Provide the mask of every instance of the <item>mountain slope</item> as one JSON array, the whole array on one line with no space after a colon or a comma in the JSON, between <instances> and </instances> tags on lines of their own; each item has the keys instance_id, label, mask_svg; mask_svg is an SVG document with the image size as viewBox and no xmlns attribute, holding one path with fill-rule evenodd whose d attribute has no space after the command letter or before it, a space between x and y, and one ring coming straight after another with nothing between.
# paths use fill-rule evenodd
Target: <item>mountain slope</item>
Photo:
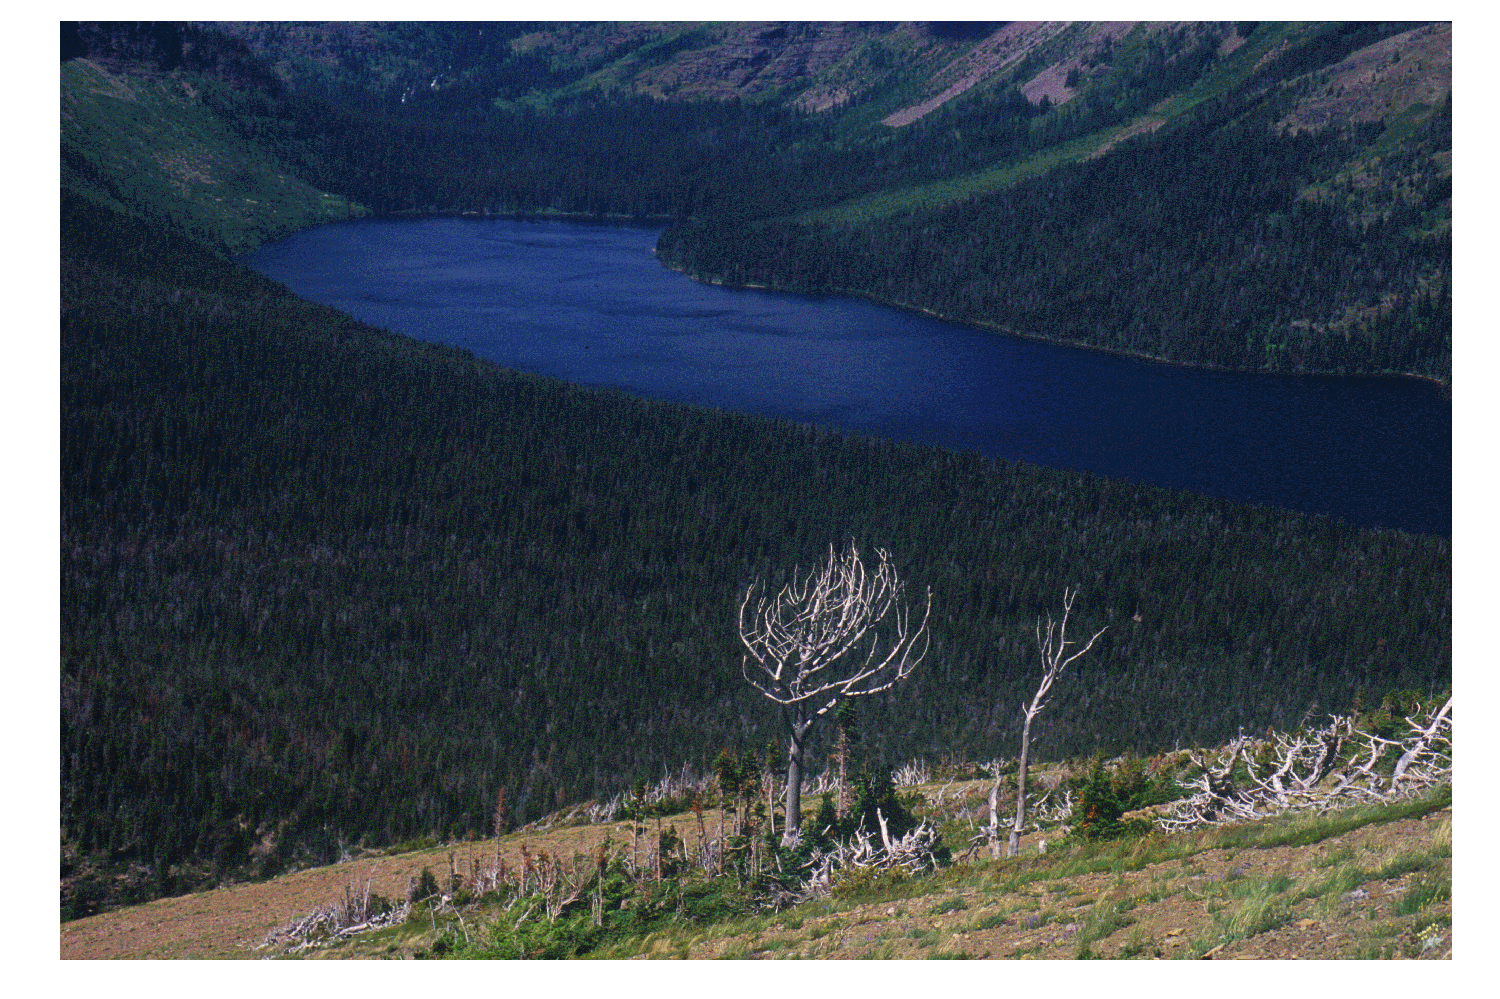
<instances>
[{"instance_id":1,"label":"mountain slope","mask_svg":"<svg viewBox=\"0 0 1500 999\"><path fill-rule=\"evenodd\" d=\"M1116 72L1086 82L1076 61L1067 72L1080 87L1069 103L1034 118L1021 111L1008 133L980 114L955 107L911 127L951 128L953 135L922 144L930 156L991 164L918 185L893 185L810 211L728 225L714 218L680 224L664 235L659 251L669 265L707 279L807 291L855 293L969 322L1085 346L1196 365L1267 371L1415 374L1446 382L1451 368L1451 122L1447 25L1428 25L1404 30L1259 27L1226 54L1206 46L1217 36L1174 36L1174 48L1147 48L1127 72L1130 33L1115 55Z\"/></svg>"},{"instance_id":2,"label":"mountain slope","mask_svg":"<svg viewBox=\"0 0 1500 999\"><path fill-rule=\"evenodd\" d=\"M851 883L833 898L757 915L724 912L718 920L675 919L596 943L588 957L816 959L881 958L1174 958L1263 959L1452 958L1452 825L1451 794L1429 800L1313 819L1268 819L1251 825L1112 843L1073 842L1050 831L1024 837L1021 857L1003 860L974 859L926 876ZM268 939L291 923L365 892L398 902L425 870L470 881L501 861L513 872L551 857L560 865L590 861L633 842L628 822L575 825L560 822L470 843L386 852L213 892L157 901L65 923L59 936L62 959L245 959L284 956L291 948ZM481 945L499 906L460 900L461 910L439 904L431 917L420 905L406 922L324 942L296 956L333 959L431 957L448 951L454 938ZM949 782L909 788L939 814L943 803L983 798L987 782ZM697 817L682 811L662 818L696 842ZM702 816L711 835L719 813L710 807ZM1045 855L1036 851L1040 839L1052 840ZM506 926L518 918L506 909Z\"/></svg>"},{"instance_id":3,"label":"mountain slope","mask_svg":"<svg viewBox=\"0 0 1500 999\"><path fill-rule=\"evenodd\" d=\"M1081 96L1047 112L1007 86L991 104L984 80L902 129L878 122L955 84L940 69L983 45L977 36L934 42L932 87L905 86L898 64L838 112L811 115L766 101L671 102L571 88L630 54L601 47L597 55L511 66L510 86L552 81L476 110L471 99L503 73L400 101L411 80L383 69L367 91L340 77L309 97L203 29L150 26L79 29L84 55L61 66L61 825L73 861L108 873L61 900L66 914L335 858L346 845L488 830L502 789L519 821L730 746L759 752L777 720L735 674L734 598L746 583L805 564L845 535L890 548L915 585L931 585L943 618L931 664L901 696L869 706L867 748L874 759L1013 745L1018 724L1004 706L1027 696L1030 628L1069 582L1086 586L1085 624L1113 623L1081 685L1064 692L1040 739L1048 753L1209 740L1396 688L1442 689L1451 674L1451 557L1447 539L1409 536L1064 473L637 400L520 376L350 321L228 263L228 251L358 207L664 213L749 238L737 252L813 228L778 217L985 161L1005 143L1049 138L1057 112L1092 107ZM1412 219L1385 219L1376 167L1408 177L1421 142L1441 146L1438 113L1400 142L1371 126L1360 173L1328 186L1416 241L1441 198ZM1073 192L1084 169L1115 171L1113 192L1132 191L1133 165L1193 145L1176 133L1173 146L1123 143L1107 156L1048 173L1025 197ZM1183 52L1214 64L1203 30L1156 50L1132 31L1110 45L1125 82ZM1258 220L1290 255L1300 217L1274 211ZM1331 240L1353 208L1306 203ZM848 260L874 273L890 259L869 245ZM1075 213L1073 236L1109 217L1104 207ZM1025 71L1028 81L1056 63L1042 45ZM1121 90L1119 114L1162 95ZM1286 140L1324 156L1332 147L1308 135ZM968 100L979 134L953 128ZM1277 177L1276 198L1304 189Z\"/></svg>"},{"instance_id":4,"label":"mountain slope","mask_svg":"<svg viewBox=\"0 0 1500 999\"><path fill-rule=\"evenodd\" d=\"M339 111L290 113L298 128L329 135L315 183L384 210L556 211L677 218L661 249L668 264L705 279L823 292L853 292L998 329L1182 363L1249 370L1418 375L1446 382L1451 368L1451 25L1444 23L1017 22L946 25L919 23L218 25L271 62L291 93L326 96ZM1021 246L1053 247L1039 258L989 238L999 231ZM943 267L910 272L911 259L941 259ZM1207 276L1183 287L1180 270ZM1209 214L1198 230L1174 225Z\"/></svg>"},{"instance_id":5,"label":"mountain slope","mask_svg":"<svg viewBox=\"0 0 1500 999\"><path fill-rule=\"evenodd\" d=\"M65 189L126 214L161 213L162 220L201 242L230 251L241 251L302 228L363 213L345 198L314 189L261 148L238 135L209 110L215 81L108 73L100 64L77 58L61 65L61 183Z\"/></svg>"}]
</instances>

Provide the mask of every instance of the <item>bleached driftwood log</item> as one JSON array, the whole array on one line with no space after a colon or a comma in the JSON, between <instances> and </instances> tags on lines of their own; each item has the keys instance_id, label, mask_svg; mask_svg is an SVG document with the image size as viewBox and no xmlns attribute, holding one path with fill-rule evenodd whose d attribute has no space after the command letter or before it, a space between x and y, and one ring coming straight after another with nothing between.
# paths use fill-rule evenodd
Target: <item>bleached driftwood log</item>
<instances>
[{"instance_id":1,"label":"bleached driftwood log","mask_svg":"<svg viewBox=\"0 0 1500 999\"><path fill-rule=\"evenodd\" d=\"M1406 719L1415 736L1409 739L1406 750L1398 760L1391 779L1393 789L1404 781L1414 785L1430 786L1452 778L1451 736L1451 711L1452 699L1451 695L1441 708L1423 724Z\"/></svg>"},{"instance_id":2,"label":"bleached driftwood log","mask_svg":"<svg viewBox=\"0 0 1500 999\"><path fill-rule=\"evenodd\" d=\"M395 905L382 905L371 890L372 878L367 880L362 890L356 890L352 884L345 886L343 897L270 932L260 947L275 947L290 953L295 953L321 946L326 946L356 934L404 922L410 913L410 903L404 901Z\"/></svg>"}]
</instances>

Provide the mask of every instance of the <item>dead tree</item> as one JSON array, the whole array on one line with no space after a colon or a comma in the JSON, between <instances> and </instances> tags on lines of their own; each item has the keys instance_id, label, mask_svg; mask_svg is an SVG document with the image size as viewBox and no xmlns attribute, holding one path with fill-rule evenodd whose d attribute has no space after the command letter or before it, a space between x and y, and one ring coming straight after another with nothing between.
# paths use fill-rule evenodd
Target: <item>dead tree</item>
<instances>
[{"instance_id":1,"label":"dead tree","mask_svg":"<svg viewBox=\"0 0 1500 999\"><path fill-rule=\"evenodd\" d=\"M1356 728L1353 717L1332 715L1326 727L1288 734L1272 733L1269 741L1256 741L1242 734L1221 751L1216 762L1212 756L1195 752L1189 755L1200 775L1181 786L1192 793L1155 820L1158 827L1170 833L1201 826L1244 821L1300 810L1329 810L1357 803L1390 802L1418 794L1452 779L1451 696L1440 708L1406 719L1409 733L1405 740L1393 740ZM1389 777L1383 773L1383 763L1394 749L1404 750Z\"/></svg>"},{"instance_id":2,"label":"dead tree","mask_svg":"<svg viewBox=\"0 0 1500 999\"><path fill-rule=\"evenodd\" d=\"M828 562L822 569L792 580L772 597L758 581L748 586L739 611L739 633L748 653L741 664L744 678L765 696L780 705L789 736L784 842L795 842L800 830L800 800L803 752L811 727L848 698L878 693L905 679L924 657L928 646L926 625L931 606L930 587L920 624L912 631L901 582L885 551L877 548L878 565L870 572L851 543L842 554L830 547Z\"/></svg>"},{"instance_id":3,"label":"dead tree","mask_svg":"<svg viewBox=\"0 0 1500 999\"><path fill-rule=\"evenodd\" d=\"M1048 704L1047 696L1054 682L1066 666L1086 653L1106 628L1099 629L1082 647L1070 655L1066 654L1068 646L1078 644L1065 639L1068 618L1077 590L1069 591L1065 588L1063 603L1064 611L1061 621L1056 622L1048 615L1045 632L1039 618L1036 627L1036 639L1043 671L1041 682L1029 705L1022 703L1024 719L1017 779L1018 783L1016 811L1006 847L1006 856L1014 856L1018 851L1026 813L1030 736L1032 722ZM998 822L995 811L998 794L998 770L996 790L991 796L991 828L998 832ZM992 856L999 856L998 834L991 841Z\"/></svg>"},{"instance_id":4,"label":"dead tree","mask_svg":"<svg viewBox=\"0 0 1500 999\"><path fill-rule=\"evenodd\" d=\"M1451 695L1439 710L1428 719L1420 721L1407 718L1412 734L1404 745L1405 751L1397 761L1390 784L1392 794L1398 791L1404 778L1410 785L1429 786L1445 779L1451 781L1451 740L1448 734L1453 726L1450 715L1452 700ZM1447 748L1448 754L1443 754L1438 747Z\"/></svg>"},{"instance_id":5,"label":"dead tree","mask_svg":"<svg viewBox=\"0 0 1500 999\"><path fill-rule=\"evenodd\" d=\"M895 837L889 831L885 817L877 807L876 817L880 827L881 844L873 843L873 832L867 829L862 818L854 834L848 841L834 844L831 850L814 848L807 866L807 879L796 899L801 901L830 895L833 875L838 871L851 868L898 869L910 874L937 869L938 863L935 852L940 838L936 829L925 820L901 837Z\"/></svg>"}]
</instances>

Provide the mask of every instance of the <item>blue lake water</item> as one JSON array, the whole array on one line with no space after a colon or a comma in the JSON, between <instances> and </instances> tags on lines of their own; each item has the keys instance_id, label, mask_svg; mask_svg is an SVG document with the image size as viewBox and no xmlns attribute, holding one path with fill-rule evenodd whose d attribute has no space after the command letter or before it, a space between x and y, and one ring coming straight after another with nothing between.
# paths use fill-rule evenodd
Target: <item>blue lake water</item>
<instances>
[{"instance_id":1,"label":"blue lake water","mask_svg":"<svg viewBox=\"0 0 1500 999\"><path fill-rule=\"evenodd\" d=\"M307 230L246 255L243 262L301 295L395 332L464 348L504 366L659 399L723 408L1161 485L1343 518L1353 523L1445 535L1451 532L1451 402L1440 388L1414 380L1250 375L1192 370L1006 336L849 298L808 296L703 285L660 266L652 251L660 228L578 223L443 219L354 221Z\"/></svg>"}]
</instances>

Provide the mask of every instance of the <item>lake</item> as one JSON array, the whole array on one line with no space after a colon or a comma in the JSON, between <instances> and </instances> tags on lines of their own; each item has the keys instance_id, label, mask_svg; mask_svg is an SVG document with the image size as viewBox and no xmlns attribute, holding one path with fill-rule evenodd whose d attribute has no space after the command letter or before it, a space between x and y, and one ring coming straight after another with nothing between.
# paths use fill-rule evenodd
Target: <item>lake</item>
<instances>
[{"instance_id":1,"label":"lake","mask_svg":"<svg viewBox=\"0 0 1500 999\"><path fill-rule=\"evenodd\" d=\"M1443 389L1411 379L1236 374L1194 370L1002 335L852 298L708 286L662 268L652 251L661 227L486 219L429 218L417 220L365 220L311 228L245 256L242 262L302 295L394 332L463 348L504 366L658 399L716 407L1154 484L1343 518L1351 523L1443 535L1451 534L1451 401Z\"/></svg>"}]
</instances>

